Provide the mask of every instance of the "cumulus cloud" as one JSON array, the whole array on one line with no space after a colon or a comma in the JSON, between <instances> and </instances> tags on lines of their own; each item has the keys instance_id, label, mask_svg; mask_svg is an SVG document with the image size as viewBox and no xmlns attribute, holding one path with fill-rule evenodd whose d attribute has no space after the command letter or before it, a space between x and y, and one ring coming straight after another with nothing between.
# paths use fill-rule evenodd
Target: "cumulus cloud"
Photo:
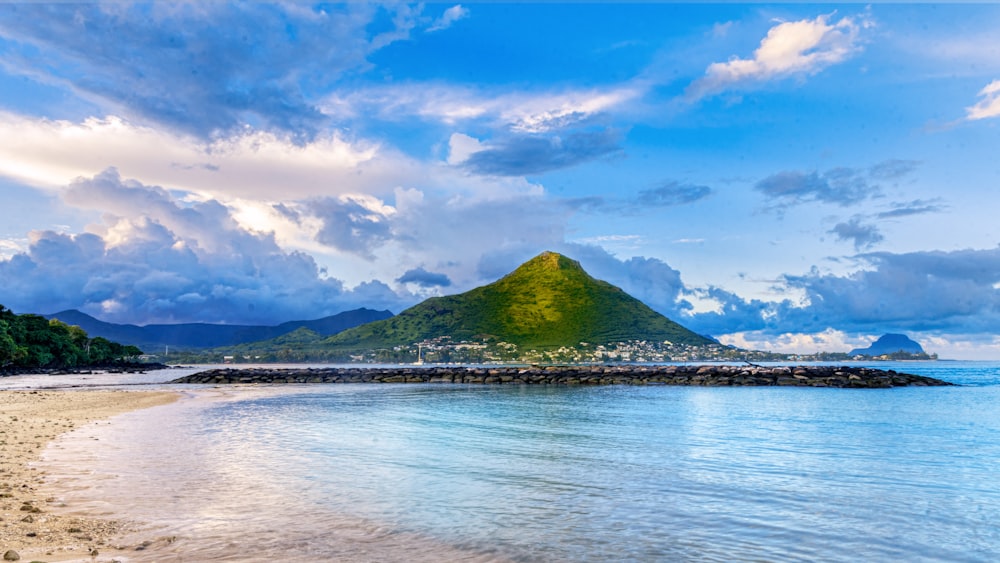
<instances>
[{"instance_id":1,"label":"cumulus cloud","mask_svg":"<svg viewBox=\"0 0 1000 563\"><path fill-rule=\"evenodd\" d=\"M346 71L366 68L368 54L394 41L408 38L416 17L406 5L378 7L360 2L311 8L294 4L226 3L30 4L5 4L0 9L0 36L7 40L0 57L6 69L67 88L113 112L164 124L203 137L238 130L248 123L308 139L322 128L326 120L309 94L330 86ZM371 25L381 10L389 12L390 29L383 29Z\"/></svg>"},{"instance_id":2,"label":"cumulus cloud","mask_svg":"<svg viewBox=\"0 0 1000 563\"><path fill-rule=\"evenodd\" d=\"M815 333L791 333L771 334L759 331L743 332L721 335L718 339L721 343L746 349L771 351L790 354L812 354L823 351L830 352L847 352L852 349L867 346L872 341L851 336L844 332L836 329L829 328L823 331Z\"/></svg>"},{"instance_id":3,"label":"cumulus cloud","mask_svg":"<svg viewBox=\"0 0 1000 563\"><path fill-rule=\"evenodd\" d=\"M396 279L397 282L405 284L411 283L423 288L446 287L450 286L452 282L446 274L430 272L421 267L407 270L403 275Z\"/></svg>"},{"instance_id":4,"label":"cumulus cloud","mask_svg":"<svg viewBox=\"0 0 1000 563\"><path fill-rule=\"evenodd\" d=\"M293 316L317 317L351 307L352 296L336 279L320 279L312 258L300 253L273 252L248 255L204 252L187 245L185 240L147 217L130 221L119 219L108 226L109 233L120 235L128 233L128 242L113 244L97 234L66 235L47 231L32 232L29 250L0 262L0 279L5 290L5 304L18 311L48 313L67 308L78 308L102 318L123 322L171 322L175 321L236 322L268 322ZM263 238L257 245L268 248L270 242Z\"/></svg>"},{"instance_id":5,"label":"cumulus cloud","mask_svg":"<svg viewBox=\"0 0 1000 563\"><path fill-rule=\"evenodd\" d=\"M857 348L864 348L871 344L879 334L852 334L833 329L828 329L817 333L791 333L774 334L760 331L742 332L722 335L717 338L721 343L746 349L765 350L791 354L813 354L819 352L841 352L845 353ZM1000 356L1000 337L989 335L961 334L944 335L934 332L919 332L911 331L906 334L920 344L929 353L944 353L946 358L973 360L993 360Z\"/></svg>"},{"instance_id":6,"label":"cumulus cloud","mask_svg":"<svg viewBox=\"0 0 1000 563\"><path fill-rule=\"evenodd\" d=\"M880 252L860 256L866 267L852 274L843 276L813 272L800 276L785 276L786 283L805 292L809 305L801 310L791 312L787 319L790 325L808 331L833 326L847 330L880 332L887 326L907 330L949 330L968 333L992 330L1000 320L1000 248L986 250L930 251L901 254Z\"/></svg>"},{"instance_id":7,"label":"cumulus cloud","mask_svg":"<svg viewBox=\"0 0 1000 563\"><path fill-rule=\"evenodd\" d=\"M949 251L929 251L900 254L883 252L860 255L857 271L841 275L819 272L816 268L803 275L784 275L776 283L784 288L805 295L801 301L747 299L717 286L697 288L675 283L666 285L676 289L678 304L665 303L664 296L643 299L652 307L700 333L716 335L740 335L774 345L787 335L813 335L832 332L875 336L889 331L950 335L955 338L993 332L1000 322L1000 250L995 249ZM696 311L683 304L691 301L691 295L718 304L712 311ZM636 296L643 295L642 283L633 287ZM625 287L622 275L615 278ZM611 280L615 275L612 271L606 279ZM723 339L728 344L736 341Z\"/></svg>"},{"instance_id":8,"label":"cumulus cloud","mask_svg":"<svg viewBox=\"0 0 1000 563\"><path fill-rule=\"evenodd\" d=\"M464 196L459 192L424 192L411 188L397 188L389 199L357 194L270 203L238 200L224 202L125 178L113 167L91 177L79 177L61 192L69 205L103 213L103 219L78 236L43 231L26 244L5 249L0 284L11 297L3 303L24 311L46 311L78 307L105 319L123 322L275 322L362 306L398 311L416 302L426 289L456 286L464 290L484 282L471 267L485 249L519 245L545 249L562 240L569 211L532 190L510 189ZM439 263L443 251L451 260L431 273L420 264ZM73 272L72 279L56 279L60 267ZM272 229L281 220L290 234Z\"/></svg>"},{"instance_id":9,"label":"cumulus cloud","mask_svg":"<svg viewBox=\"0 0 1000 563\"><path fill-rule=\"evenodd\" d=\"M380 255L392 261L414 264L439 263L442 255L448 256L450 264L436 267L440 272L449 276L455 286L470 288L483 282L494 281L495 278L481 276L474 266L487 249L494 251L527 248L526 253L552 248L564 240L566 224L571 216L570 211L550 201L541 194L509 194L486 199L445 197L410 189L397 191L395 198L396 213L392 216L393 241L383 249Z\"/></svg>"},{"instance_id":10,"label":"cumulus cloud","mask_svg":"<svg viewBox=\"0 0 1000 563\"><path fill-rule=\"evenodd\" d=\"M844 61L860 49L860 35L862 29L872 24L863 17L845 17L831 23L831 15L821 15L813 19L779 23L770 29L750 59L734 58L726 62L713 63L706 69L705 76L692 83L685 92L690 99L698 99L749 83L796 75L814 74L830 66Z\"/></svg>"},{"instance_id":11,"label":"cumulus cloud","mask_svg":"<svg viewBox=\"0 0 1000 563\"><path fill-rule=\"evenodd\" d=\"M469 16L469 10L459 4L451 7L445 10L441 17L434 21L426 31L430 33L444 30L450 27L456 22Z\"/></svg>"},{"instance_id":12,"label":"cumulus cloud","mask_svg":"<svg viewBox=\"0 0 1000 563\"><path fill-rule=\"evenodd\" d=\"M14 255L21 252L26 249L27 243L27 239L20 240L16 239L0 239L0 258L9 258Z\"/></svg>"},{"instance_id":13,"label":"cumulus cloud","mask_svg":"<svg viewBox=\"0 0 1000 563\"><path fill-rule=\"evenodd\" d=\"M230 215L229 210L213 199L187 208L178 206L166 190L157 186L145 186L133 180L123 180L116 169L110 168L91 178L79 178L73 182L64 194L64 200L71 205L99 210L117 217L131 217L140 209L142 214L171 231L179 233L211 253L256 250L260 248L243 248L230 246L235 243L248 241L247 236L233 237L237 226ZM119 237L112 237L111 244L124 243ZM113 230L105 234L114 234Z\"/></svg>"},{"instance_id":14,"label":"cumulus cloud","mask_svg":"<svg viewBox=\"0 0 1000 563\"><path fill-rule=\"evenodd\" d=\"M838 240L852 242L856 250L869 249L885 239L876 225L862 223L863 218L859 216L854 216L850 220L836 224L829 232L836 235Z\"/></svg>"},{"instance_id":15,"label":"cumulus cloud","mask_svg":"<svg viewBox=\"0 0 1000 563\"><path fill-rule=\"evenodd\" d=\"M979 93L980 100L974 105L966 108L966 119L971 121L985 119L1000 116L1000 80L994 80L982 89Z\"/></svg>"},{"instance_id":16,"label":"cumulus cloud","mask_svg":"<svg viewBox=\"0 0 1000 563\"><path fill-rule=\"evenodd\" d=\"M449 139L449 149L447 162L452 165L458 165L468 159L471 155L484 149L483 144L476 138L460 133L453 133Z\"/></svg>"},{"instance_id":17,"label":"cumulus cloud","mask_svg":"<svg viewBox=\"0 0 1000 563\"><path fill-rule=\"evenodd\" d=\"M358 254L369 259L374 259L373 250L391 238L390 217L396 210L373 197L354 195L334 199L330 198L314 201L311 205L311 211L324 222L317 235L317 241L340 250Z\"/></svg>"},{"instance_id":18,"label":"cumulus cloud","mask_svg":"<svg viewBox=\"0 0 1000 563\"><path fill-rule=\"evenodd\" d=\"M473 153L461 164L464 168L478 174L497 176L520 176L536 174L568 167L609 155L620 150L620 134L616 131L608 129L594 132L574 132L564 137L520 136L510 138L500 142L487 144L485 149Z\"/></svg>"},{"instance_id":19,"label":"cumulus cloud","mask_svg":"<svg viewBox=\"0 0 1000 563\"><path fill-rule=\"evenodd\" d=\"M283 250L272 234L247 231L234 219L231 209L212 199L188 205L177 200L165 189L123 179L111 168L92 178L79 178L64 194L69 204L104 210L103 222L89 227L89 232L74 235L45 231L32 231L27 249L0 261L0 287L4 287L4 304L19 311L48 313L67 308L79 308L98 317L119 322L191 322L269 323L299 318L315 318L364 305L397 310L413 301L414 295L395 291L376 279L348 290L340 280L323 275L313 257L302 252Z\"/></svg>"}]
</instances>

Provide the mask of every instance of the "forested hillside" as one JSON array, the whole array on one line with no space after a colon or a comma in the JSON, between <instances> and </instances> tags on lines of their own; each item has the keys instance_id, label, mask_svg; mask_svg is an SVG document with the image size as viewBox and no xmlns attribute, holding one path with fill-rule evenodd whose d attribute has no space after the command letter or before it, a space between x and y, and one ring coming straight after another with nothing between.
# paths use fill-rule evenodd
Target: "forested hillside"
<instances>
[{"instance_id":1,"label":"forested hillside","mask_svg":"<svg viewBox=\"0 0 1000 563\"><path fill-rule=\"evenodd\" d=\"M33 314L18 315L0 304L0 368L44 368L107 365L135 360L142 352L139 348L120 344L101 337L91 338L82 328Z\"/></svg>"}]
</instances>

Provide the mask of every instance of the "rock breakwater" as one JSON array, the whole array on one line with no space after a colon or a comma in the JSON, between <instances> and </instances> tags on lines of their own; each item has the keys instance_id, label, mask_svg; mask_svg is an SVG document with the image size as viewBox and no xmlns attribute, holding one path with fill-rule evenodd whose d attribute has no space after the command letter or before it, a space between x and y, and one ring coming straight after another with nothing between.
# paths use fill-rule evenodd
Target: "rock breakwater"
<instances>
[{"instance_id":1,"label":"rock breakwater","mask_svg":"<svg viewBox=\"0 0 1000 563\"><path fill-rule=\"evenodd\" d=\"M617 365L613 366L483 367L440 366L428 367L366 368L292 368L212 369L177 379L170 383L189 384L294 384L317 383L421 383L490 384L606 385L748 386L779 386L857 388L884 388L910 386L946 386L952 383L928 377L863 367L828 366L684 365Z\"/></svg>"}]
</instances>

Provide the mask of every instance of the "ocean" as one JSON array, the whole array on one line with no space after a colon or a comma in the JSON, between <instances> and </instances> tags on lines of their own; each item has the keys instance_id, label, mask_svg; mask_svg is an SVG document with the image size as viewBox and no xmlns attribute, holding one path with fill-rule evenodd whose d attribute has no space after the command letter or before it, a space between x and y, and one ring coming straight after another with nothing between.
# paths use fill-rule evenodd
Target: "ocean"
<instances>
[{"instance_id":1,"label":"ocean","mask_svg":"<svg viewBox=\"0 0 1000 563\"><path fill-rule=\"evenodd\" d=\"M1000 362L939 362L866 364L959 382L960 387L871 390L798 388L584 387L424 385L327 385L241 388L181 387L189 399L86 426L56 441L46 452L43 466L70 511L132 517L142 528L131 540L153 541L149 550L116 552L114 558L124 561L1000 561Z\"/></svg>"}]
</instances>

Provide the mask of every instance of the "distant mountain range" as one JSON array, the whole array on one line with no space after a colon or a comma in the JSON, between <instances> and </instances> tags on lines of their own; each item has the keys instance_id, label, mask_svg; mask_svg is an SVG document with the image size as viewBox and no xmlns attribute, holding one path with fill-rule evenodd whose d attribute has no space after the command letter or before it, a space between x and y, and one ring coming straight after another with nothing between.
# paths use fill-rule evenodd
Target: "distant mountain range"
<instances>
[{"instance_id":1,"label":"distant mountain range","mask_svg":"<svg viewBox=\"0 0 1000 563\"><path fill-rule=\"evenodd\" d=\"M908 354L925 354L924 350L920 344L914 341L905 335L889 333L884 335L879 338L867 348L859 348L851 350L848 355L851 356L863 355L868 356L877 356L893 354L901 352Z\"/></svg>"},{"instance_id":2,"label":"distant mountain range","mask_svg":"<svg viewBox=\"0 0 1000 563\"><path fill-rule=\"evenodd\" d=\"M68 310L44 316L51 319L55 318L70 325L79 326L92 337L100 336L127 345L135 345L147 353L156 353L162 351L168 346L180 349L201 349L228 346L271 339L285 335L301 328L305 328L324 337L367 323L392 317L392 312L360 308L315 320L291 321L274 326L234 325L199 323L137 325L107 323L77 310Z\"/></svg>"},{"instance_id":3,"label":"distant mountain range","mask_svg":"<svg viewBox=\"0 0 1000 563\"><path fill-rule=\"evenodd\" d=\"M707 345L715 342L689 330L655 311L615 286L593 278L575 261L554 252L545 252L522 265L500 280L458 295L431 298L390 318L352 328L324 340L321 345L325 349L364 350L411 345L418 342L447 337L453 342L491 340L514 344L523 349L547 349L579 346L581 342L597 345L629 341L650 341L689 345Z\"/></svg>"}]
</instances>

